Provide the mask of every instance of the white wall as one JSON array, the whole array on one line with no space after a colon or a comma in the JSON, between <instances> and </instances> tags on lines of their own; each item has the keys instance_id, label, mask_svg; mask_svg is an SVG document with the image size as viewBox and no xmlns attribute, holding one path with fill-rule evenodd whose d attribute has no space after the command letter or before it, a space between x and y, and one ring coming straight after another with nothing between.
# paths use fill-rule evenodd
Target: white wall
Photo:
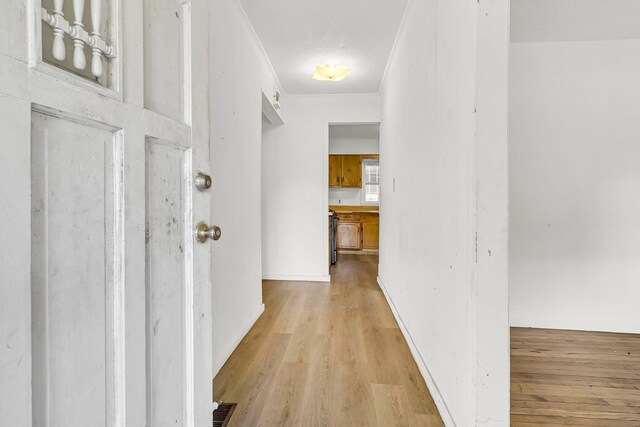
<instances>
[{"instance_id":1,"label":"white wall","mask_svg":"<svg viewBox=\"0 0 640 427\"><path fill-rule=\"evenodd\" d=\"M343 138L334 138L330 136L329 141L329 154L379 154L379 138L362 138L358 139L352 138L347 139ZM329 188L329 205L336 205L340 204L350 206L358 206L363 204L363 198L364 188L355 189L349 188Z\"/></svg>"},{"instance_id":2,"label":"white wall","mask_svg":"<svg viewBox=\"0 0 640 427\"><path fill-rule=\"evenodd\" d=\"M640 40L546 43L518 43L511 46L509 165L510 173L510 315L512 325L554 328L630 332L640 332L640 318L638 307L640 300L640 107Z\"/></svg>"},{"instance_id":3,"label":"white wall","mask_svg":"<svg viewBox=\"0 0 640 427\"><path fill-rule=\"evenodd\" d=\"M379 154L379 139L352 139L330 138L329 141L329 154Z\"/></svg>"},{"instance_id":4,"label":"white wall","mask_svg":"<svg viewBox=\"0 0 640 427\"><path fill-rule=\"evenodd\" d=\"M335 188L337 189L329 188L329 205L359 206L363 205L372 206L378 205L375 203L363 203L363 189L357 189L347 188L341 189Z\"/></svg>"},{"instance_id":5,"label":"white wall","mask_svg":"<svg viewBox=\"0 0 640 427\"><path fill-rule=\"evenodd\" d=\"M218 371L262 311L261 264L261 188L262 90L270 94L276 81L267 59L237 0L220 0L210 4L210 46L211 50L210 79L211 156L213 185L212 190L212 221L222 227L222 239L210 243L213 247L213 258L214 374Z\"/></svg>"},{"instance_id":6,"label":"white wall","mask_svg":"<svg viewBox=\"0 0 640 427\"><path fill-rule=\"evenodd\" d=\"M382 176L380 255L379 279L446 424L461 426L485 425L506 426L509 422L509 357L507 275L507 239L506 106L507 102L508 6L503 2L411 1L390 62L382 89L383 103L380 149Z\"/></svg>"},{"instance_id":7,"label":"white wall","mask_svg":"<svg viewBox=\"0 0 640 427\"><path fill-rule=\"evenodd\" d=\"M307 280L328 280L328 219L327 215L328 189L328 122L378 122L380 117L380 96L375 95L289 95L284 98L287 110L285 126L265 129L263 136L263 271L263 277L268 278Z\"/></svg>"}]
</instances>

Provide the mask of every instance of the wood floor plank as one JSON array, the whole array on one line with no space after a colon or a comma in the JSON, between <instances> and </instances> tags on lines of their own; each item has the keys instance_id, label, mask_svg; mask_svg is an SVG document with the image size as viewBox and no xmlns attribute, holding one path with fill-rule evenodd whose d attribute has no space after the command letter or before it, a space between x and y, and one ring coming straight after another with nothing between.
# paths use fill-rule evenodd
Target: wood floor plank
<instances>
[{"instance_id":1,"label":"wood floor plank","mask_svg":"<svg viewBox=\"0 0 640 427\"><path fill-rule=\"evenodd\" d=\"M443 426L437 410L382 292L377 284L377 256L341 255L338 265L331 269L331 284L299 282L266 281L262 284L265 312L244 339L214 380L214 399L239 403L228 426L340 426Z\"/></svg>"},{"instance_id":2,"label":"wood floor plank","mask_svg":"<svg viewBox=\"0 0 640 427\"><path fill-rule=\"evenodd\" d=\"M575 426L629 426L640 427L640 335L577 331L512 328L511 337L511 414L512 426L568 425Z\"/></svg>"},{"instance_id":3,"label":"wood floor plank","mask_svg":"<svg viewBox=\"0 0 640 427\"><path fill-rule=\"evenodd\" d=\"M371 384L372 388L376 412L376 418L379 426L390 427L412 427L416 425L416 419L409 401L402 386L385 384Z\"/></svg>"},{"instance_id":4,"label":"wood floor plank","mask_svg":"<svg viewBox=\"0 0 640 427\"><path fill-rule=\"evenodd\" d=\"M439 415L415 414L416 427L440 427L445 426L441 419Z\"/></svg>"},{"instance_id":5,"label":"wood floor plank","mask_svg":"<svg viewBox=\"0 0 640 427\"><path fill-rule=\"evenodd\" d=\"M307 386L308 374L308 364L300 363L283 363L278 369L277 373L273 379L273 383L257 424L238 424L241 425L255 425L259 427L267 427L287 425L301 425L305 415L301 413L303 397L303 392Z\"/></svg>"},{"instance_id":6,"label":"wood floor plank","mask_svg":"<svg viewBox=\"0 0 640 427\"><path fill-rule=\"evenodd\" d=\"M244 423L238 424L230 422L229 427L251 425L257 425L267 400L278 374L290 336L285 334L273 334L264 350L256 353L256 357L239 363L234 371L219 374L216 378L221 377L222 386L218 388L214 385L214 392L225 397L218 400L238 403L232 419L242 419ZM252 382L236 382L235 378L239 376L251 376Z\"/></svg>"}]
</instances>

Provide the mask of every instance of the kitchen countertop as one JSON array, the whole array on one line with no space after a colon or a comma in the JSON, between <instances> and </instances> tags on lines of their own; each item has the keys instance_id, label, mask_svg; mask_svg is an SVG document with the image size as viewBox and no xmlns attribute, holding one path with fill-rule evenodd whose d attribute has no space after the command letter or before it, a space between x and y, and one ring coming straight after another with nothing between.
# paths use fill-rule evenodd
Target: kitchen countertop
<instances>
[{"instance_id":1,"label":"kitchen countertop","mask_svg":"<svg viewBox=\"0 0 640 427\"><path fill-rule=\"evenodd\" d=\"M334 211L337 213L370 213L379 214L379 206L358 206L336 205L329 205L329 209Z\"/></svg>"}]
</instances>

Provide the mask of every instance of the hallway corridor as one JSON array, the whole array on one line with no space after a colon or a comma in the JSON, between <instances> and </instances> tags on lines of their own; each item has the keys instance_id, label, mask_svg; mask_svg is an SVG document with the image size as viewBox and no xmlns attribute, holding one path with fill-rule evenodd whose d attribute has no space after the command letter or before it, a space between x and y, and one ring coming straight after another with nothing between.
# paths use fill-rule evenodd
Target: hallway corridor
<instances>
[{"instance_id":1,"label":"hallway corridor","mask_svg":"<svg viewBox=\"0 0 640 427\"><path fill-rule=\"evenodd\" d=\"M230 421L229 427L249 426L442 426L439 414L382 292L376 282L377 256L341 255L339 263L331 269L332 283L268 281L263 282L263 294L266 310L235 351L214 380L214 399L239 403Z\"/></svg>"}]
</instances>

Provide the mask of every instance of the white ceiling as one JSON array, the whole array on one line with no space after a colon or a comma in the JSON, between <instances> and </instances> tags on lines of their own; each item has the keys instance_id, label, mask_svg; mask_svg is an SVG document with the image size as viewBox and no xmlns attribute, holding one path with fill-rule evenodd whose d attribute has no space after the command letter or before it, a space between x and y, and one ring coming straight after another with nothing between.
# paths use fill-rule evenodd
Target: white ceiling
<instances>
[{"instance_id":1,"label":"white ceiling","mask_svg":"<svg viewBox=\"0 0 640 427\"><path fill-rule=\"evenodd\" d=\"M273 65L285 92L289 94L326 93L377 93L408 0L240 0ZM334 62L337 66L351 66L352 70L345 80L340 82L327 82L310 80L316 66Z\"/></svg>"},{"instance_id":2,"label":"white ceiling","mask_svg":"<svg viewBox=\"0 0 640 427\"><path fill-rule=\"evenodd\" d=\"M379 124L338 124L329 126L329 140L342 139L368 139L370 140L379 139Z\"/></svg>"},{"instance_id":3,"label":"white ceiling","mask_svg":"<svg viewBox=\"0 0 640 427\"><path fill-rule=\"evenodd\" d=\"M511 42L540 42L633 39L640 39L640 0L511 0Z\"/></svg>"}]
</instances>

